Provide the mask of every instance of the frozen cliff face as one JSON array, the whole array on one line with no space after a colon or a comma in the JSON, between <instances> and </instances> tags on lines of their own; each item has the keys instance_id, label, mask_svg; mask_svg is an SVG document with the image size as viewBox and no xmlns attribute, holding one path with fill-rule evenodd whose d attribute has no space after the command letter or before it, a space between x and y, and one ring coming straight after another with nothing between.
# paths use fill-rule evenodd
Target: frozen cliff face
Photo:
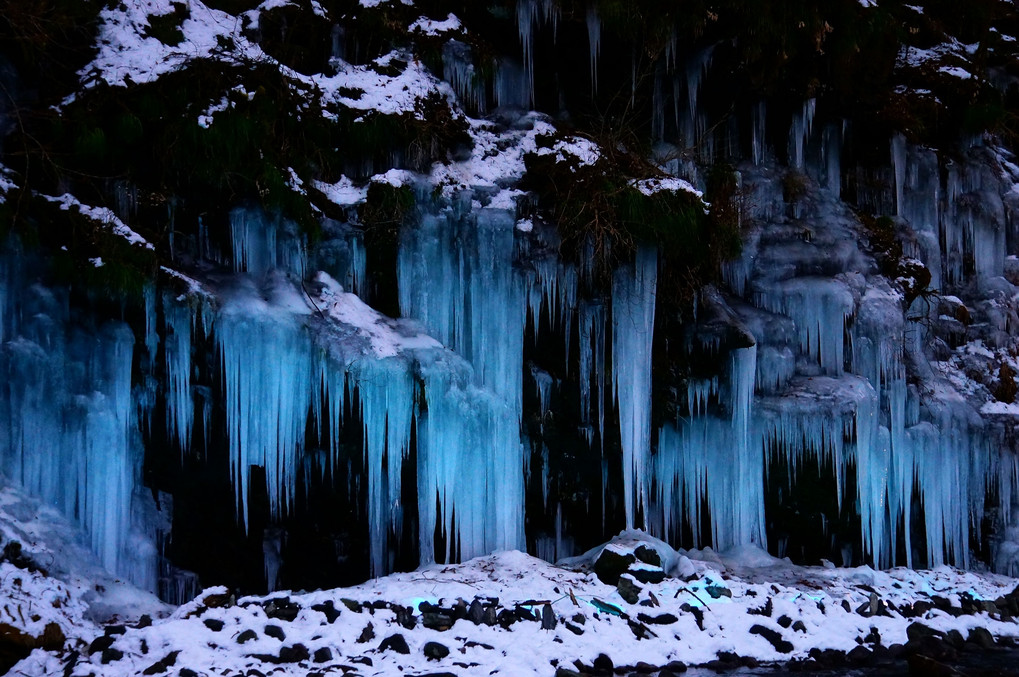
<instances>
[{"instance_id":1,"label":"frozen cliff face","mask_svg":"<svg viewBox=\"0 0 1019 677\"><path fill-rule=\"evenodd\" d=\"M70 194L39 198L158 258L159 278L142 293L145 305L96 319L12 246L0 265L0 359L9 379L1 394L0 459L4 473L81 523L106 566L177 601L196 590L195 579L175 564L226 577L231 569L251 570L228 582L246 587L302 586L518 548L561 559L623 527L645 529L677 546L725 548L753 544L784 556L917 566L972 565L992 537L997 567L1015 568L1016 392L1019 166L993 139L971 139L956 153L926 148L894 132L878 143L833 110L822 89L788 101L754 91L727 102L733 44L684 46L674 32L651 65L636 51L619 61L604 52L620 40L594 8L570 18L551 0L521 0L508 13L510 42L491 53L459 16L421 17L409 3L362 3L357 11L396 35L379 42L356 36L357 21L312 10L320 62L288 53L269 27L288 28L274 12L303 12L268 2L238 17L193 3L126 3L101 10L100 47L65 109L94 90L130 94L213 62L231 73L225 90L187 107L188 131L207 141L279 94L270 108L291 123L316 121L307 157L244 155L253 162L294 161L253 176L256 195L277 207L298 202L311 226L254 203L190 205L120 181L111 183L111 209L85 206ZM605 243L587 240L570 252L543 203L522 190L537 159L559 180L599 171L622 157L633 166L616 188L650 199L662 191L685 194L695 210L710 210L712 175L721 167L736 187L732 208L744 249L682 308L674 301L674 264L695 249L662 233L598 259ZM648 111L640 132L655 144L652 159L634 158L624 133L565 133L559 129L580 93L611 96ZM890 67L898 74L970 61L976 50L955 41L942 50L904 50ZM178 15L182 42L170 45L150 35L151 24ZM584 77L577 79L552 57L578 49ZM167 222L138 223L158 210L138 207L155 199ZM271 93L257 79L271 76L279 87ZM329 573L308 578L321 561Z\"/></svg>"}]
</instances>

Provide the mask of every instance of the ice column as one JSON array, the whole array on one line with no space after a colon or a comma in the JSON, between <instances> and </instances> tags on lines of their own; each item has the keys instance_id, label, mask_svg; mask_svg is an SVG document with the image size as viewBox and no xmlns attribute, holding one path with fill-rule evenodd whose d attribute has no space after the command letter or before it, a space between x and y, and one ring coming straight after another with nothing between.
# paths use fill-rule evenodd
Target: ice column
<instances>
[{"instance_id":1,"label":"ice column","mask_svg":"<svg viewBox=\"0 0 1019 677\"><path fill-rule=\"evenodd\" d=\"M293 500L299 450L303 446L305 428L314 388L311 340L297 318L253 303L228 304L218 319L216 335L224 378L226 415L232 473L243 525L247 528L250 466L264 466L271 517L277 518L288 511Z\"/></svg>"},{"instance_id":2,"label":"ice column","mask_svg":"<svg viewBox=\"0 0 1019 677\"><path fill-rule=\"evenodd\" d=\"M432 335L464 357L474 369L473 380L434 366L425 369L426 412L419 412L419 506L423 559L431 559L432 530L438 523L447 537L447 557L457 545L463 559L496 549L523 547L523 447L520 436L523 384L523 337L528 304L523 273L513 266L515 218L503 210L482 210L463 220L450 215L426 216L419 228L406 232L397 261L402 314L420 320ZM438 499L441 515L435 512Z\"/></svg>"},{"instance_id":3,"label":"ice column","mask_svg":"<svg viewBox=\"0 0 1019 677\"><path fill-rule=\"evenodd\" d=\"M194 311L187 305L177 301L170 295L165 295L163 304L166 332L164 346L167 380L166 406L167 430L171 441L176 441L183 453L190 448L193 423L194 404L191 389L191 357L192 335Z\"/></svg>"},{"instance_id":4,"label":"ice column","mask_svg":"<svg viewBox=\"0 0 1019 677\"><path fill-rule=\"evenodd\" d=\"M655 308L657 285L657 250L643 247L638 252L634 266L621 268L614 275L612 289L613 336L612 345L613 384L619 416L623 464L624 502L627 528L634 528L638 509L647 517L647 473L650 460L651 429L651 374Z\"/></svg>"},{"instance_id":5,"label":"ice column","mask_svg":"<svg viewBox=\"0 0 1019 677\"><path fill-rule=\"evenodd\" d=\"M592 5L587 8L586 21L589 40L592 93L597 94L597 83L598 59L600 52L601 28L601 21L595 6Z\"/></svg>"},{"instance_id":6,"label":"ice column","mask_svg":"<svg viewBox=\"0 0 1019 677\"><path fill-rule=\"evenodd\" d=\"M707 395L720 391L718 382L707 382L690 390L697 400L690 403L689 417L665 426L659 431L658 452L654 460L654 475L663 537L679 533L685 520L697 545L706 544L700 530L703 519L701 506L706 506L710 515L712 545L718 550L746 543L765 544L764 502L764 459L760 439L753 423L753 397L756 374L756 346L731 351L724 404L729 417L705 412Z\"/></svg>"},{"instance_id":7,"label":"ice column","mask_svg":"<svg viewBox=\"0 0 1019 677\"><path fill-rule=\"evenodd\" d=\"M837 375L842 373L844 361L844 332L846 319L852 315L855 309L855 301L852 293L845 283L837 279L801 277L761 285L755 294L757 304L762 308L791 317L796 324L799 336L801 353L815 359L826 374Z\"/></svg>"},{"instance_id":8,"label":"ice column","mask_svg":"<svg viewBox=\"0 0 1019 677\"><path fill-rule=\"evenodd\" d=\"M816 99L811 98L804 102L802 110L794 115L790 135L790 163L794 169L804 170L805 161L805 146L809 141L812 131L813 121L816 109Z\"/></svg>"}]
</instances>

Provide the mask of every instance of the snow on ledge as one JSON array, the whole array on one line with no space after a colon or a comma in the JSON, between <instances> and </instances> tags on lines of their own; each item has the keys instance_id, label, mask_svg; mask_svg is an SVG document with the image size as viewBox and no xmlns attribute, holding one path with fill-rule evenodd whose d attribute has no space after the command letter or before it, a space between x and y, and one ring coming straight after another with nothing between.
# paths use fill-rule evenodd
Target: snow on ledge
<instances>
[{"instance_id":1,"label":"snow on ledge","mask_svg":"<svg viewBox=\"0 0 1019 677\"><path fill-rule=\"evenodd\" d=\"M375 357L380 359L396 356L406 351L424 349L443 349L442 344L432 337L422 333L412 331L405 324L383 315L366 304L354 294L345 292L340 284L325 272L319 272L314 280L322 287L315 302L325 314L332 319L349 326L355 327L360 335L368 340Z\"/></svg>"},{"instance_id":2,"label":"snow on ledge","mask_svg":"<svg viewBox=\"0 0 1019 677\"><path fill-rule=\"evenodd\" d=\"M129 227L108 208L85 205L69 193L56 197L39 194L42 198L52 203L58 204L63 211L70 211L72 207L82 215L92 220L110 227L113 233L125 239L131 244L153 250L154 246L143 237Z\"/></svg>"},{"instance_id":3,"label":"snow on ledge","mask_svg":"<svg viewBox=\"0 0 1019 677\"><path fill-rule=\"evenodd\" d=\"M666 191L674 193L679 192L686 192L691 194L703 202L703 192L697 189L689 182L683 179L675 177L667 177L663 178L651 178L631 181L630 185L646 196L651 196L656 193Z\"/></svg>"},{"instance_id":4,"label":"snow on ledge","mask_svg":"<svg viewBox=\"0 0 1019 677\"><path fill-rule=\"evenodd\" d=\"M446 19L441 21L434 20L426 17L421 17L411 24L408 29L410 33L419 33L428 36L435 37L446 33L455 32L463 32L463 25L457 16L450 12Z\"/></svg>"}]
</instances>

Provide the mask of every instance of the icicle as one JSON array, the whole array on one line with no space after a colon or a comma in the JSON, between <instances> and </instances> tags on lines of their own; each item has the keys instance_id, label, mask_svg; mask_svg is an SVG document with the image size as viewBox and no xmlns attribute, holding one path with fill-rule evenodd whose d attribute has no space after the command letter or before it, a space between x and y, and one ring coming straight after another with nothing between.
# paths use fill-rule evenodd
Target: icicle
<instances>
[{"instance_id":1,"label":"icicle","mask_svg":"<svg viewBox=\"0 0 1019 677\"><path fill-rule=\"evenodd\" d=\"M447 559L455 555L454 542L458 542L462 559L496 550L523 546L523 447L520 436L523 384L523 339L528 304L523 275L513 265L515 217L504 210L482 210L461 221L451 217L425 217L420 227L406 233L398 258L401 312L422 322L431 334L466 357L474 369L474 384L466 384L446 371L425 369L426 412L419 412L419 508L423 561L431 561L435 524L447 535ZM485 487L499 485L499 493ZM435 511L436 497L442 513Z\"/></svg>"},{"instance_id":2,"label":"icicle","mask_svg":"<svg viewBox=\"0 0 1019 677\"><path fill-rule=\"evenodd\" d=\"M355 379L360 397L364 431L365 463L369 485L369 534L371 545L371 572L374 577L388 572L385 557L389 550L389 532L400 533L402 526L401 494L402 464L409 450L411 423L414 411L415 383L405 363L395 358L384 360L365 360L357 366Z\"/></svg>"},{"instance_id":3,"label":"icicle","mask_svg":"<svg viewBox=\"0 0 1019 677\"><path fill-rule=\"evenodd\" d=\"M803 170L805 163L805 156L804 149L811 136L814 116L816 109L816 99L812 98L804 102L801 112L794 114L790 136L790 162L793 168Z\"/></svg>"},{"instance_id":4,"label":"icicle","mask_svg":"<svg viewBox=\"0 0 1019 677\"><path fill-rule=\"evenodd\" d=\"M844 334L845 322L855 311L855 302L852 294L843 281L827 278L808 278L804 277L776 282L767 287L763 286L755 293L757 304L762 308L789 316L795 321L799 336L801 352L817 361L825 373L835 375L842 373L844 360Z\"/></svg>"},{"instance_id":5,"label":"icicle","mask_svg":"<svg viewBox=\"0 0 1019 677\"><path fill-rule=\"evenodd\" d=\"M534 27L542 21L551 24L554 33L557 29L559 10L554 0L518 0L516 10L519 36L523 51L524 68L527 75L530 105L534 104L534 92L533 33Z\"/></svg>"},{"instance_id":6,"label":"icicle","mask_svg":"<svg viewBox=\"0 0 1019 677\"><path fill-rule=\"evenodd\" d=\"M269 312L254 298L247 298L225 307L217 322L216 333L225 387L226 416L232 474L243 525L247 529L250 466L264 466L270 516L274 520L287 512L293 500L299 450L302 444L314 381L311 342L296 317Z\"/></svg>"},{"instance_id":7,"label":"icicle","mask_svg":"<svg viewBox=\"0 0 1019 677\"><path fill-rule=\"evenodd\" d=\"M896 200L895 204L897 214L904 217L905 203L904 195L905 191L907 154L906 153L906 138L901 134L897 133L893 135L891 142L891 155L894 172Z\"/></svg>"},{"instance_id":8,"label":"icicle","mask_svg":"<svg viewBox=\"0 0 1019 677\"><path fill-rule=\"evenodd\" d=\"M434 543L433 535L438 525L446 541L445 560L457 556L466 559L499 549L514 549L523 547L523 464L518 421L513 410L490 393L469 385L445 363L422 364L426 407L418 410L418 507L422 564L433 561Z\"/></svg>"},{"instance_id":9,"label":"icicle","mask_svg":"<svg viewBox=\"0 0 1019 677\"><path fill-rule=\"evenodd\" d=\"M147 284L144 288L145 316L145 342L147 353L149 367L151 368L155 361L159 345L159 337L157 323L157 307L156 290L154 284ZM2 328L2 313L0 313L0 328ZM2 298L0 298L0 306L2 306ZM2 337L2 332L0 332L0 337Z\"/></svg>"},{"instance_id":10,"label":"icicle","mask_svg":"<svg viewBox=\"0 0 1019 677\"><path fill-rule=\"evenodd\" d=\"M175 300L171 294L165 294L163 300L163 308L166 327L166 338L164 344L167 380L166 410L167 428L170 440L177 443L182 454L190 450L193 421L194 404L191 389L191 375L192 363L191 359L193 312L191 308Z\"/></svg>"},{"instance_id":11,"label":"icicle","mask_svg":"<svg viewBox=\"0 0 1019 677\"><path fill-rule=\"evenodd\" d=\"M550 410L551 406L551 393L554 381L553 377L547 372L537 367L532 365L531 370L531 374L534 381L536 391L539 401L539 407L540 417L543 419Z\"/></svg>"},{"instance_id":12,"label":"icicle","mask_svg":"<svg viewBox=\"0 0 1019 677\"><path fill-rule=\"evenodd\" d=\"M601 21L595 6L592 5L588 7L586 15L586 22L588 33L589 43L592 95L597 95L598 67L598 60L600 52L601 28Z\"/></svg>"},{"instance_id":13,"label":"icicle","mask_svg":"<svg viewBox=\"0 0 1019 677\"><path fill-rule=\"evenodd\" d=\"M472 110L484 115L486 106L485 83L477 74L473 61L473 55L470 45L451 38L442 48L443 70L443 79L450 83L460 100Z\"/></svg>"},{"instance_id":14,"label":"icicle","mask_svg":"<svg viewBox=\"0 0 1019 677\"><path fill-rule=\"evenodd\" d=\"M844 125L833 124L826 127L823 134L822 153L823 157L824 175L823 185L835 198L839 198L841 191L841 157Z\"/></svg>"},{"instance_id":15,"label":"icicle","mask_svg":"<svg viewBox=\"0 0 1019 677\"><path fill-rule=\"evenodd\" d=\"M766 143L766 102L760 101L752 107L751 111L752 119L751 123L752 133L752 159L755 165L759 166L765 161Z\"/></svg>"},{"instance_id":16,"label":"icicle","mask_svg":"<svg viewBox=\"0 0 1019 677\"><path fill-rule=\"evenodd\" d=\"M282 564L282 557L281 553L284 539L284 532L278 528L266 528L263 533L263 555L266 583L268 592L274 592L277 588L279 572Z\"/></svg>"},{"instance_id":17,"label":"icicle","mask_svg":"<svg viewBox=\"0 0 1019 677\"><path fill-rule=\"evenodd\" d=\"M752 424L756 367L756 346L732 351L727 382L729 419L701 414L675 425L669 424L659 430L658 452L654 459L654 470L657 504L660 515L656 520L663 537L678 535L685 521L697 546L706 544L700 529L703 520L701 509L706 504L711 517L711 544L718 550L738 544L756 543L765 546L764 515L764 463L760 439Z\"/></svg>"},{"instance_id":18,"label":"icicle","mask_svg":"<svg viewBox=\"0 0 1019 677\"><path fill-rule=\"evenodd\" d=\"M268 217L262 210L237 208L230 212L230 228L232 241L233 267L236 272L247 272L257 277L263 276L269 271L278 268L299 278L304 278L306 267L306 255L303 239L297 236L295 224Z\"/></svg>"},{"instance_id":19,"label":"icicle","mask_svg":"<svg viewBox=\"0 0 1019 677\"><path fill-rule=\"evenodd\" d=\"M647 516L647 473L650 460L651 390L651 368L657 281L657 250L642 247L638 252L635 267L618 270L613 279L612 302L613 326L612 357L614 389L619 414L623 464L624 502L627 528L634 528L638 509Z\"/></svg>"}]
</instances>

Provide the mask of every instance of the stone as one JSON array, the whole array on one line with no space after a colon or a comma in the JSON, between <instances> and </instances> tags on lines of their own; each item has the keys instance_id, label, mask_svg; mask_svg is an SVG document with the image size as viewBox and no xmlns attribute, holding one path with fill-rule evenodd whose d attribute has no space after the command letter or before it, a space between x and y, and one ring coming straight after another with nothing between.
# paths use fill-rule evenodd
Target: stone
<instances>
[{"instance_id":1,"label":"stone","mask_svg":"<svg viewBox=\"0 0 1019 677\"><path fill-rule=\"evenodd\" d=\"M552 608L551 604L547 603L542 607L541 622L541 626L543 630L554 630L556 627L558 622Z\"/></svg>"},{"instance_id":2,"label":"stone","mask_svg":"<svg viewBox=\"0 0 1019 677\"><path fill-rule=\"evenodd\" d=\"M623 600L630 604L636 604L639 599L639 594L642 589L629 574L618 577L617 583L617 589Z\"/></svg>"},{"instance_id":3,"label":"stone","mask_svg":"<svg viewBox=\"0 0 1019 677\"><path fill-rule=\"evenodd\" d=\"M660 555L655 549L645 544L640 544L633 552L634 556L641 562L657 567L661 567L662 564Z\"/></svg>"},{"instance_id":4,"label":"stone","mask_svg":"<svg viewBox=\"0 0 1019 677\"><path fill-rule=\"evenodd\" d=\"M995 641L993 635L984 627L978 626L971 629L968 635L968 641L969 641L984 649L989 649L995 647Z\"/></svg>"},{"instance_id":5,"label":"stone","mask_svg":"<svg viewBox=\"0 0 1019 677\"><path fill-rule=\"evenodd\" d=\"M850 663L858 665L869 662L873 656L873 652L865 646L859 645L847 653L846 658Z\"/></svg>"},{"instance_id":6,"label":"stone","mask_svg":"<svg viewBox=\"0 0 1019 677\"><path fill-rule=\"evenodd\" d=\"M153 675L160 674L167 671L171 667L175 666L177 657L180 651L173 651L168 654L162 659L154 663L142 672L143 675Z\"/></svg>"},{"instance_id":7,"label":"stone","mask_svg":"<svg viewBox=\"0 0 1019 677\"><path fill-rule=\"evenodd\" d=\"M375 638L374 628L371 622L369 622L360 634L357 640L356 639L357 643L365 643Z\"/></svg>"},{"instance_id":8,"label":"stone","mask_svg":"<svg viewBox=\"0 0 1019 677\"><path fill-rule=\"evenodd\" d=\"M622 553L618 552L611 546L603 549L594 564L594 571L597 577L604 583L608 585L616 585L621 575L636 561L636 557L631 553Z\"/></svg>"},{"instance_id":9,"label":"stone","mask_svg":"<svg viewBox=\"0 0 1019 677\"><path fill-rule=\"evenodd\" d=\"M384 639L378 647L379 651L393 651L402 654L409 654L410 651L406 641L402 634L396 633Z\"/></svg>"},{"instance_id":10,"label":"stone","mask_svg":"<svg viewBox=\"0 0 1019 677\"><path fill-rule=\"evenodd\" d=\"M943 638L944 635L939 631L933 629L918 622L912 622L907 627L907 638L910 640L918 640L927 637Z\"/></svg>"},{"instance_id":11,"label":"stone","mask_svg":"<svg viewBox=\"0 0 1019 677\"><path fill-rule=\"evenodd\" d=\"M451 616L444 613L430 612L424 612L421 617L422 625L427 628L438 631L445 631L451 628L454 624L454 620Z\"/></svg>"},{"instance_id":12,"label":"stone","mask_svg":"<svg viewBox=\"0 0 1019 677\"><path fill-rule=\"evenodd\" d=\"M320 647L314 652L312 660L316 663L324 663L332 660L332 650L328 647Z\"/></svg>"},{"instance_id":13,"label":"stone","mask_svg":"<svg viewBox=\"0 0 1019 677\"><path fill-rule=\"evenodd\" d=\"M89 655L102 651L111 647L115 640L115 637L108 635L103 635L95 639L90 643L88 651ZM2 628L0 628L0 632L2 632Z\"/></svg>"},{"instance_id":14,"label":"stone","mask_svg":"<svg viewBox=\"0 0 1019 677\"><path fill-rule=\"evenodd\" d=\"M101 657L101 661L103 665L120 660L125 656L123 652L117 649L111 647L102 651Z\"/></svg>"},{"instance_id":15,"label":"stone","mask_svg":"<svg viewBox=\"0 0 1019 677\"><path fill-rule=\"evenodd\" d=\"M423 650L424 655L430 660L441 660L449 655L450 651L447 647L440 643L432 641L429 641L424 645Z\"/></svg>"},{"instance_id":16,"label":"stone","mask_svg":"<svg viewBox=\"0 0 1019 677\"><path fill-rule=\"evenodd\" d=\"M654 616L642 613L638 614L638 620L645 624L658 625L670 625L678 621L678 617L669 613L664 613Z\"/></svg>"},{"instance_id":17,"label":"stone","mask_svg":"<svg viewBox=\"0 0 1019 677\"><path fill-rule=\"evenodd\" d=\"M264 630L264 634L267 636L272 637L280 641L284 641L286 638L286 634L280 626L270 624L265 626Z\"/></svg>"},{"instance_id":18,"label":"stone","mask_svg":"<svg viewBox=\"0 0 1019 677\"><path fill-rule=\"evenodd\" d=\"M265 603L263 607L267 617L289 622L293 622L297 617L300 611L300 607L285 597L283 598L275 598Z\"/></svg>"},{"instance_id":19,"label":"stone","mask_svg":"<svg viewBox=\"0 0 1019 677\"><path fill-rule=\"evenodd\" d=\"M705 591L714 599L719 599L722 597L732 598L732 591L723 586L715 585L709 585L705 587Z\"/></svg>"},{"instance_id":20,"label":"stone","mask_svg":"<svg viewBox=\"0 0 1019 677\"><path fill-rule=\"evenodd\" d=\"M639 567L629 568L626 573L638 581L645 584L654 584L661 583L665 578L665 572L659 568L655 569Z\"/></svg>"},{"instance_id":21,"label":"stone","mask_svg":"<svg viewBox=\"0 0 1019 677\"><path fill-rule=\"evenodd\" d=\"M218 632L222 630L224 626L224 622L221 620L208 618L203 620L203 624L210 630L214 632Z\"/></svg>"},{"instance_id":22,"label":"stone","mask_svg":"<svg viewBox=\"0 0 1019 677\"><path fill-rule=\"evenodd\" d=\"M615 669L614 663L610 657L604 653L600 653L594 660L592 665L597 670L611 672Z\"/></svg>"},{"instance_id":23,"label":"stone","mask_svg":"<svg viewBox=\"0 0 1019 677\"><path fill-rule=\"evenodd\" d=\"M795 649L793 645L782 637L781 633L773 629L757 624L756 624L751 627L749 632L760 636L767 640L779 653L790 653Z\"/></svg>"},{"instance_id":24,"label":"stone","mask_svg":"<svg viewBox=\"0 0 1019 677\"><path fill-rule=\"evenodd\" d=\"M302 644L298 643L291 646L285 646L280 649L279 654L279 659L281 663L295 663L309 660L311 656L309 650Z\"/></svg>"},{"instance_id":25,"label":"stone","mask_svg":"<svg viewBox=\"0 0 1019 677\"><path fill-rule=\"evenodd\" d=\"M324 614L329 624L333 624L340 616L340 611L336 609L332 600L326 600L325 602L311 606L311 609Z\"/></svg>"},{"instance_id":26,"label":"stone","mask_svg":"<svg viewBox=\"0 0 1019 677\"><path fill-rule=\"evenodd\" d=\"M484 608L480 601L476 599L474 599L469 606L466 615L467 620L476 625L482 624L484 617Z\"/></svg>"},{"instance_id":27,"label":"stone","mask_svg":"<svg viewBox=\"0 0 1019 677\"><path fill-rule=\"evenodd\" d=\"M237 636L236 640L238 644L243 644L248 641L252 640L257 639L258 636L256 632L251 629L246 629Z\"/></svg>"},{"instance_id":28,"label":"stone","mask_svg":"<svg viewBox=\"0 0 1019 677\"><path fill-rule=\"evenodd\" d=\"M224 608L234 606L236 603L236 596L230 591L219 594L211 594L204 597L201 600L205 607L212 608Z\"/></svg>"}]
</instances>

